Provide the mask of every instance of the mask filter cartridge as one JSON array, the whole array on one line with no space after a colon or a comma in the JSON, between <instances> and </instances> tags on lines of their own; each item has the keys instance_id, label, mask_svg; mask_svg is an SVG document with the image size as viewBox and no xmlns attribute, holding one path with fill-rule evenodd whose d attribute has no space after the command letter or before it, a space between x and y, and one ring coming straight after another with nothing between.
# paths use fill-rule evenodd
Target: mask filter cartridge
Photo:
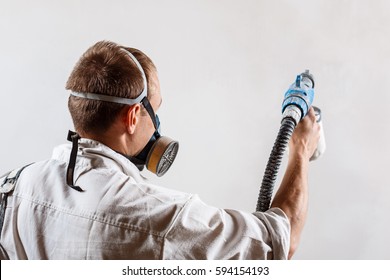
<instances>
[{"instance_id":1,"label":"mask filter cartridge","mask_svg":"<svg viewBox=\"0 0 390 280\"><path fill-rule=\"evenodd\" d=\"M164 175L168 170L174 161L176 157L179 147L179 143L166 136L161 136L156 140L148 154L146 161L146 168L153 173L160 177Z\"/></svg>"}]
</instances>

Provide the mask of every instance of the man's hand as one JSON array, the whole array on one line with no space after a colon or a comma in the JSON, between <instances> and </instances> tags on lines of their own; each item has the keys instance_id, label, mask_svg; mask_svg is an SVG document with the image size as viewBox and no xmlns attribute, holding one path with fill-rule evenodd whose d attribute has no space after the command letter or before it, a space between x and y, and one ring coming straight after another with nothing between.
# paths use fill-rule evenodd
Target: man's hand
<instances>
[{"instance_id":1,"label":"man's hand","mask_svg":"<svg viewBox=\"0 0 390 280\"><path fill-rule=\"evenodd\" d=\"M316 150L320 135L320 127L316 121L315 113L313 107L311 107L308 112L307 116L302 119L296 127L290 140L289 145L290 155L294 157L294 153L297 153L305 158L309 160Z\"/></svg>"}]
</instances>

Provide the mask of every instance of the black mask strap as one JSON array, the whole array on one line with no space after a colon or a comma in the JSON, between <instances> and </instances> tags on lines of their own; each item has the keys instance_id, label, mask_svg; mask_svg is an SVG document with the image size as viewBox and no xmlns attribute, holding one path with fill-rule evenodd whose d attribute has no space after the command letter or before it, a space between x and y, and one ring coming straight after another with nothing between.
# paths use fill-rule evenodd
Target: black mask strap
<instances>
[{"instance_id":1,"label":"black mask strap","mask_svg":"<svg viewBox=\"0 0 390 280\"><path fill-rule=\"evenodd\" d=\"M83 191L79 186L75 186L74 183L74 172L78 148L78 141L81 137L76 133L69 130L67 140L72 142L72 150L71 150L69 162L66 175L66 182L68 186L80 192L84 192Z\"/></svg>"},{"instance_id":2,"label":"black mask strap","mask_svg":"<svg viewBox=\"0 0 390 280\"><path fill-rule=\"evenodd\" d=\"M154 126L156 130L158 130L158 126L155 113L147 97L144 97L141 101L144 107L147 111L151 118Z\"/></svg>"},{"instance_id":3,"label":"black mask strap","mask_svg":"<svg viewBox=\"0 0 390 280\"><path fill-rule=\"evenodd\" d=\"M128 156L120 153L122 155L131 162L137 167L139 171L142 171L144 169L145 165L145 161L132 156Z\"/></svg>"}]
</instances>

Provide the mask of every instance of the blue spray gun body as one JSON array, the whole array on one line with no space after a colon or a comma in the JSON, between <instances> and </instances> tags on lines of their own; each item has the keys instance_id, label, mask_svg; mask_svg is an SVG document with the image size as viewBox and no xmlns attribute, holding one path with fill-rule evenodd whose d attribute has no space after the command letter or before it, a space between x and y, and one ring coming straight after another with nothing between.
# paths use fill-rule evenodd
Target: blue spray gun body
<instances>
[{"instance_id":1,"label":"blue spray gun body","mask_svg":"<svg viewBox=\"0 0 390 280\"><path fill-rule=\"evenodd\" d=\"M289 88L285 94L282 106L282 110L283 118L290 117L294 119L296 125L307 113L309 109L313 102L314 96L314 80L313 76L309 72L309 70L307 70L296 77L296 81Z\"/></svg>"},{"instance_id":2,"label":"blue spray gun body","mask_svg":"<svg viewBox=\"0 0 390 280\"><path fill-rule=\"evenodd\" d=\"M260 211L263 212L269 209L272 195L278 171L282 160L283 154L287 147L288 143L295 128L299 121L305 117L312 104L314 97L314 79L307 69L306 71L298 75L294 83L289 88L285 94L282 106L282 113L283 115L280 129L267 164L262 183L257 203L256 211ZM320 119L320 110L314 106L318 122ZM315 154L311 159L315 159L319 157L320 153ZM323 149L322 154L325 148L325 143Z\"/></svg>"}]
</instances>

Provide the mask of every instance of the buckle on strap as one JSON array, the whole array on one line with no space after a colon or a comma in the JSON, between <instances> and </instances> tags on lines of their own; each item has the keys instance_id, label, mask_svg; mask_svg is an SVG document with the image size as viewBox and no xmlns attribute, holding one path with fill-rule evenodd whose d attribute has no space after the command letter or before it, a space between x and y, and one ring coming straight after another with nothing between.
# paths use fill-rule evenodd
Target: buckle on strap
<instances>
[{"instance_id":1,"label":"buckle on strap","mask_svg":"<svg viewBox=\"0 0 390 280\"><path fill-rule=\"evenodd\" d=\"M10 172L6 177L0 187L0 193L5 194L11 192L15 187L17 180L19 177L24 168L32 164L29 164L19 169L16 169Z\"/></svg>"}]
</instances>

